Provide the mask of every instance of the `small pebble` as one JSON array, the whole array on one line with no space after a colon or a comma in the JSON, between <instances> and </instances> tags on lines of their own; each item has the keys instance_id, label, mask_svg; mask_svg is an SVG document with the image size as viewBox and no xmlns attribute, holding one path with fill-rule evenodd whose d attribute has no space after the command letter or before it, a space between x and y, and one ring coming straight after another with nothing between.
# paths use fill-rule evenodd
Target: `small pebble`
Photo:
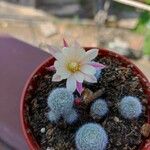
<instances>
[{"instance_id":1,"label":"small pebble","mask_svg":"<svg viewBox=\"0 0 150 150\"><path fill-rule=\"evenodd\" d=\"M34 88L30 85L28 89L28 90L32 90Z\"/></svg>"},{"instance_id":2,"label":"small pebble","mask_svg":"<svg viewBox=\"0 0 150 150\"><path fill-rule=\"evenodd\" d=\"M119 118L118 117L114 117L114 121L117 122L119 122Z\"/></svg>"},{"instance_id":3,"label":"small pebble","mask_svg":"<svg viewBox=\"0 0 150 150\"><path fill-rule=\"evenodd\" d=\"M147 99L143 99L142 101L144 104L148 104L148 103Z\"/></svg>"},{"instance_id":4,"label":"small pebble","mask_svg":"<svg viewBox=\"0 0 150 150\"><path fill-rule=\"evenodd\" d=\"M140 87L139 91L143 92L143 89L141 88Z\"/></svg>"},{"instance_id":5,"label":"small pebble","mask_svg":"<svg viewBox=\"0 0 150 150\"><path fill-rule=\"evenodd\" d=\"M56 150L53 148L47 147L47 149L45 150Z\"/></svg>"},{"instance_id":6,"label":"small pebble","mask_svg":"<svg viewBox=\"0 0 150 150\"><path fill-rule=\"evenodd\" d=\"M147 123L143 125L141 129L141 134L146 137L149 137L150 135L150 124Z\"/></svg>"},{"instance_id":7,"label":"small pebble","mask_svg":"<svg viewBox=\"0 0 150 150\"><path fill-rule=\"evenodd\" d=\"M87 104L89 103L89 99L87 99L93 95L93 93L90 89L86 88L86 90L85 88L82 94L82 98L84 103Z\"/></svg>"},{"instance_id":8,"label":"small pebble","mask_svg":"<svg viewBox=\"0 0 150 150\"><path fill-rule=\"evenodd\" d=\"M41 128L41 133L45 133L45 128Z\"/></svg>"}]
</instances>

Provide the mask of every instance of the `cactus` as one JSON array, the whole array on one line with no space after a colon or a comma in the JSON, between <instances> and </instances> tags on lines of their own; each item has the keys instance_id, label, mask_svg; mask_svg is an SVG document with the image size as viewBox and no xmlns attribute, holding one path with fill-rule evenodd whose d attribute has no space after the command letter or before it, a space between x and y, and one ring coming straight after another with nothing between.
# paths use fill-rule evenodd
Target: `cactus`
<instances>
[{"instance_id":1,"label":"cactus","mask_svg":"<svg viewBox=\"0 0 150 150\"><path fill-rule=\"evenodd\" d=\"M77 120L78 116L78 115L75 110L72 110L69 115L65 115L64 118L65 119L67 123L71 124L75 122Z\"/></svg>"},{"instance_id":2,"label":"cactus","mask_svg":"<svg viewBox=\"0 0 150 150\"><path fill-rule=\"evenodd\" d=\"M48 118L51 122L55 122L55 123L59 120L60 116L58 113L57 115L52 111L51 110L48 114Z\"/></svg>"},{"instance_id":3,"label":"cactus","mask_svg":"<svg viewBox=\"0 0 150 150\"><path fill-rule=\"evenodd\" d=\"M119 105L119 110L121 114L124 118L129 119L138 118L142 112L142 106L139 99L137 97L129 96L125 96L121 101Z\"/></svg>"},{"instance_id":4,"label":"cactus","mask_svg":"<svg viewBox=\"0 0 150 150\"><path fill-rule=\"evenodd\" d=\"M76 146L78 150L105 150L108 142L108 137L104 129L99 125L95 123L90 123L86 124L79 128L79 129L76 134L75 141Z\"/></svg>"},{"instance_id":5,"label":"cactus","mask_svg":"<svg viewBox=\"0 0 150 150\"><path fill-rule=\"evenodd\" d=\"M106 101L102 99L99 99L97 100L92 104L90 112L92 117L95 118L100 118L106 115L108 111L108 107Z\"/></svg>"},{"instance_id":6,"label":"cactus","mask_svg":"<svg viewBox=\"0 0 150 150\"><path fill-rule=\"evenodd\" d=\"M74 122L77 118L77 114L74 109L73 107L74 101L74 97L72 93L72 92L69 91L65 88L58 88L54 90L53 90L49 96L48 99L48 106L49 106L51 110L48 114L48 117L51 122L56 122L61 118L59 117L63 117L67 122L68 120L68 123Z\"/></svg>"},{"instance_id":7,"label":"cactus","mask_svg":"<svg viewBox=\"0 0 150 150\"><path fill-rule=\"evenodd\" d=\"M96 71L95 76L97 80L101 77L101 75L102 69L96 69Z\"/></svg>"}]
</instances>

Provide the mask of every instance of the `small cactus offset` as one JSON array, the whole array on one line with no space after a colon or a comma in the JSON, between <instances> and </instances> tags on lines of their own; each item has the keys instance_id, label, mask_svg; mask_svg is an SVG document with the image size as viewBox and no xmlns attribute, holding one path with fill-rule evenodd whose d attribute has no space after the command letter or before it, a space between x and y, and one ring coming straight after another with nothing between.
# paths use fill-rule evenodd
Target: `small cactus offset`
<instances>
[{"instance_id":1,"label":"small cactus offset","mask_svg":"<svg viewBox=\"0 0 150 150\"><path fill-rule=\"evenodd\" d=\"M91 116L95 119L96 118L100 119L101 118L107 114L108 112L108 107L106 101L102 99L99 99L95 101L92 105L90 111Z\"/></svg>"},{"instance_id":2,"label":"small cactus offset","mask_svg":"<svg viewBox=\"0 0 150 150\"><path fill-rule=\"evenodd\" d=\"M48 114L48 119L52 122L57 122L59 120L60 116L60 114L57 114L52 111L51 110Z\"/></svg>"},{"instance_id":3,"label":"small cactus offset","mask_svg":"<svg viewBox=\"0 0 150 150\"><path fill-rule=\"evenodd\" d=\"M90 123L86 124L79 128L79 129L76 134L75 140L76 148L79 150L105 150L108 142L108 137L104 129L99 125L95 123Z\"/></svg>"},{"instance_id":4,"label":"small cactus offset","mask_svg":"<svg viewBox=\"0 0 150 150\"><path fill-rule=\"evenodd\" d=\"M125 96L121 101L119 105L119 110L121 114L124 118L129 119L138 118L142 112L142 106L139 99L137 97L129 96Z\"/></svg>"},{"instance_id":5,"label":"small cactus offset","mask_svg":"<svg viewBox=\"0 0 150 150\"><path fill-rule=\"evenodd\" d=\"M95 76L97 79L98 80L101 76L102 69L97 69L95 75Z\"/></svg>"},{"instance_id":6,"label":"small cactus offset","mask_svg":"<svg viewBox=\"0 0 150 150\"><path fill-rule=\"evenodd\" d=\"M73 121L77 120L77 114L74 109L73 107L74 101L74 97L72 93L72 92L69 91L65 88L58 88L54 90L53 90L49 96L48 99L48 106L49 106L51 110L48 114L48 117L51 122L56 122L61 118L59 117L63 117L67 122L68 120L68 123L75 122Z\"/></svg>"},{"instance_id":7,"label":"small cactus offset","mask_svg":"<svg viewBox=\"0 0 150 150\"><path fill-rule=\"evenodd\" d=\"M78 118L78 114L77 113L73 108L72 111L68 114L64 116L65 121L70 124L74 123L77 119Z\"/></svg>"}]
</instances>

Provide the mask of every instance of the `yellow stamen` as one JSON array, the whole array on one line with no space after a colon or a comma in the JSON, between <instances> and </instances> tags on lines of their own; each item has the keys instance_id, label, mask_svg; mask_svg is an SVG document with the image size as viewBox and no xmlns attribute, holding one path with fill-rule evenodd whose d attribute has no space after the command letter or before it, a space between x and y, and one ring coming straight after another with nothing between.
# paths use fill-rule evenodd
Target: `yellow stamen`
<instances>
[{"instance_id":1,"label":"yellow stamen","mask_svg":"<svg viewBox=\"0 0 150 150\"><path fill-rule=\"evenodd\" d=\"M73 73L79 71L80 69L80 64L76 62L70 62L67 67L69 71Z\"/></svg>"}]
</instances>

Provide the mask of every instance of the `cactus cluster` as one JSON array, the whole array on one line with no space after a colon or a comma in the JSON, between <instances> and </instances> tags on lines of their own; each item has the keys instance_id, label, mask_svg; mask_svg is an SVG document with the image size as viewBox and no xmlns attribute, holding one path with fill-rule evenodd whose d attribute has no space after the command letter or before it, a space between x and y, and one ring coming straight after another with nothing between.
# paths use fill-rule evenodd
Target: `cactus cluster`
<instances>
[{"instance_id":1,"label":"cactus cluster","mask_svg":"<svg viewBox=\"0 0 150 150\"><path fill-rule=\"evenodd\" d=\"M73 93L68 90L65 88L57 88L51 92L48 98L48 105L50 108L50 112L48 113L48 117L51 122L53 122L57 123L58 120L62 117L66 122L70 124L74 123L77 119L78 118L78 114L77 113L73 107L74 102L74 98ZM76 148L79 150L105 150L107 146L108 140L108 136L104 128L100 125L96 123L87 123L79 128L77 132L76 131L75 140ZM118 109L121 114L124 118L129 119L138 118L142 112L142 106L140 101L137 97L129 96L125 96L120 101ZM109 110L107 105L106 100L102 99L98 98L100 99L95 100L90 109L90 113L94 120L96 118L101 118L107 114Z\"/></svg>"},{"instance_id":2,"label":"cactus cluster","mask_svg":"<svg viewBox=\"0 0 150 150\"><path fill-rule=\"evenodd\" d=\"M50 94L48 98L48 105L50 108L51 109L49 113L48 112L48 117L51 122L56 122L61 118L59 117L63 117L66 122L70 123L70 124L77 120L77 114L73 107L74 101L74 97L72 93L72 92L69 91L65 88L58 88L54 90L50 93Z\"/></svg>"},{"instance_id":3,"label":"cactus cluster","mask_svg":"<svg viewBox=\"0 0 150 150\"><path fill-rule=\"evenodd\" d=\"M105 130L104 131L103 127L95 123L89 123L87 124L86 124L79 128L79 129L76 134L75 141L76 146L78 150L105 150L108 142L108 137Z\"/></svg>"},{"instance_id":4,"label":"cactus cluster","mask_svg":"<svg viewBox=\"0 0 150 150\"><path fill-rule=\"evenodd\" d=\"M94 118L101 118L106 115L109 109L108 108L106 101L102 99L97 99L92 105L90 111L91 116Z\"/></svg>"},{"instance_id":5,"label":"cactus cluster","mask_svg":"<svg viewBox=\"0 0 150 150\"><path fill-rule=\"evenodd\" d=\"M142 106L139 99L136 97L130 96L126 96L123 98L122 99L119 105L119 110L121 114L124 118L129 119L138 118L142 112Z\"/></svg>"}]
</instances>

